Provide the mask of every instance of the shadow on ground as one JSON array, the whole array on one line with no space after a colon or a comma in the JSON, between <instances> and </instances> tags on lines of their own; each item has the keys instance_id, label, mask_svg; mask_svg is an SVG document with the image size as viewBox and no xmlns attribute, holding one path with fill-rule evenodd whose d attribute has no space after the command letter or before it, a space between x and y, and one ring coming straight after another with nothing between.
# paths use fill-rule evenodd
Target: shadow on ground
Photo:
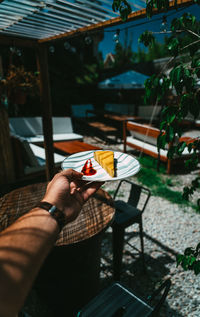
<instances>
[{"instance_id":1,"label":"shadow on ground","mask_svg":"<svg viewBox=\"0 0 200 317\"><path fill-rule=\"evenodd\" d=\"M128 237L126 240L123 256L123 267L121 277L121 283L130 288L131 288L136 295L144 299L148 297L153 291L157 287L166 279L170 277L170 271L169 266L176 266L176 252L161 243L160 241L153 239L148 235L144 233L144 238L155 245L152 252L147 248L145 255L145 271L143 268L143 264L140 255L139 250L130 245L135 239L139 241L139 235L135 232L133 233L128 233ZM112 271L112 232L106 232L103 239L102 248L101 273L101 287L102 289L113 282ZM184 317L178 311L173 309L169 306L168 301L165 301L160 313L160 317ZM172 284L168 297L173 297L173 286Z\"/></svg>"}]
</instances>

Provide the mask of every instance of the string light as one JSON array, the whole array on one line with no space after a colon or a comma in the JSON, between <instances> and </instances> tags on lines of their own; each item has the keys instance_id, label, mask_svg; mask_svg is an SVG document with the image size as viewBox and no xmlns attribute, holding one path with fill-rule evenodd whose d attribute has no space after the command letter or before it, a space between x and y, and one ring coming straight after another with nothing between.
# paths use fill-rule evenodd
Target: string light
<instances>
[{"instance_id":1,"label":"string light","mask_svg":"<svg viewBox=\"0 0 200 317\"><path fill-rule=\"evenodd\" d=\"M167 16L165 14L162 19L162 22L160 27L160 31L163 32L167 32L168 28L167 20Z\"/></svg>"},{"instance_id":2,"label":"string light","mask_svg":"<svg viewBox=\"0 0 200 317\"><path fill-rule=\"evenodd\" d=\"M90 45L92 42L92 38L90 36L86 36L84 40L87 45Z\"/></svg>"},{"instance_id":3,"label":"string light","mask_svg":"<svg viewBox=\"0 0 200 317\"><path fill-rule=\"evenodd\" d=\"M49 48L49 52L53 54L55 51L55 47L54 46L50 46Z\"/></svg>"},{"instance_id":4,"label":"string light","mask_svg":"<svg viewBox=\"0 0 200 317\"><path fill-rule=\"evenodd\" d=\"M15 54L20 57L22 55L22 51L21 50L16 48L16 47L11 46L10 48L10 52L13 54Z\"/></svg>"},{"instance_id":5,"label":"string light","mask_svg":"<svg viewBox=\"0 0 200 317\"><path fill-rule=\"evenodd\" d=\"M64 47L66 50L70 50L71 46L69 43L70 42L65 41L67 42L64 42Z\"/></svg>"},{"instance_id":6,"label":"string light","mask_svg":"<svg viewBox=\"0 0 200 317\"><path fill-rule=\"evenodd\" d=\"M119 39L120 29L117 29L115 35L114 33L113 39L116 44L119 43Z\"/></svg>"}]
</instances>

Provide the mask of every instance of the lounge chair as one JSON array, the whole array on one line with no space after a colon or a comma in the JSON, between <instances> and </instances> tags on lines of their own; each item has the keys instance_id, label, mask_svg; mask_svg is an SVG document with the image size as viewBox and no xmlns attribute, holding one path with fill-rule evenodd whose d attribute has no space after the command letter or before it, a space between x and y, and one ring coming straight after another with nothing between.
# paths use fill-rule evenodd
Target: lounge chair
<instances>
[{"instance_id":1,"label":"lounge chair","mask_svg":"<svg viewBox=\"0 0 200 317\"><path fill-rule=\"evenodd\" d=\"M44 140L42 125L42 117L19 117L17 118L9 118L9 123L10 127L11 135L19 136L19 137L24 139L31 143L36 143L43 142ZM72 122L70 117L52 117L53 131L53 141L61 141L82 140L83 136L79 134L73 132Z\"/></svg>"},{"instance_id":2,"label":"lounge chair","mask_svg":"<svg viewBox=\"0 0 200 317\"><path fill-rule=\"evenodd\" d=\"M35 144L31 143L29 143L26 139L14 136L11 136L11 138L13 150L15 162L15 166L16 174L17 178L21 178L26 176L30 176L34 174L45 172L45 166L46 162L45 157L45 149ZM59 168L61 164L61 163L65 158L65 156L55 153L54 152L54 157L55 167Z\"/></svg>"}]
</instances>

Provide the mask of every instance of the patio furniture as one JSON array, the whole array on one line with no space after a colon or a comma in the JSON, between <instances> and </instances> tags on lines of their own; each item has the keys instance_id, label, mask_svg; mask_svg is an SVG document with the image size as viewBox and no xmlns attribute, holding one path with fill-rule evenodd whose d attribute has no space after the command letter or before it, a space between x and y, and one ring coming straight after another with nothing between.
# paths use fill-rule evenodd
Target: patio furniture
<instances>
[{"instance_id":1,"label":"patio furniture","mask_svg":"<svg viewBox=\"0 0 200 317\"><path fill-rule=\"evenodd\" d=\"M118 139L122 139L122 129L123 129L121 121L114 120L105 115L108 114L112 114L103 110L87 110L86 113L86 122L88 129L88 133L99 137L104 140L108 143L116 143Z\"/></svg>"},{"instance_id":2,"label":"patio furniture","mask_svg":"<svg viewBox=\"0 0 200 317\"><path fill-rule=\"evenodd\" d=\"M157 145L157 139L160 133L160 130L156 128L149 125L143 124L138 123L130 121L124 121L123 126L124 126L123 131L123 136L124 152L126 153L129 147L154 158L159 158L161 162L167 163L167 173L170 174L172 170L175 165L188 159L192 157L193 151L189 152L186 147L182 153L182 156L175 155L172 160L167 158L168 149L172 144L167 144L165 149L160 149L160 157L159 155Z\"/></svg>"},{"instance_id":3,"label":"patio furniture","mask_svg":"<svg viewBox=\"0 0 200 317\"><path fill-rule=\"evenodd\" d=\"M34 292L34 302L27 301L33 304L37 303L37 296L42 308L46 307L50 309L50 316L60 316L74 316L80 308L84 305L99 291L100 275L100 266L101 242L104 231L110 224L113 218L115 210L113 206L113 200L106 191L99 189L84 205L78 217L72 222L64 226L58 237L52 250L46 259L33 286ZM36 205L43 197L47 186L47 182L40 182L40 183L29 185L12 191L0 198L0 231L6 228L22 215L26 213Z\"/></svg>"},{"instance_id":4,"label":"patio furniture","mask_svg":"<svg viewBox=\"0 0 200 317\"><path fill-rule=\"evenodd\" d=\"M15 136L11 136L11 140L14 158L14 162L16 174L17 179L18 178L31 177L37 174L40 174L45 172L45 166L46 162L45 149L42 147L32 143L28 142L26 139ZM54 154L54 161L56 169L60 168L61 163L65 158L65 156L55 153Z\"/></svg>"},{"instance_id":5,"label":"patio furniture","mask_svg":"<svg viewBox=\"0 0 200 317\"><path fill-rule=\"evenodd\" d=\"M96 150L100 150L101 148L97 146L92 145L84 142L78 141L63 141L61 142L54 142L54 148L63 154L72 154L84 151Z\"/></svg>"},{"instance_id":6,"label":"patio furniture","mask_svg":"<svg viewBox=\"0 0 200 317\"><path fill-rule=\"evenodd\" d=\"M18 117L16 118L9 118L10 130L12 135L16 135L22 138L22 137L29 142L33 143L37 143L44 142L44 139L42 127L42 117ZM83 136L73 132L72 121L70 117L52 117L53 131L53 141L82 140Z\"/></svg>"},{"instance_id":7,"label":"patio furniture","mask_svg":"<svg viewBox=\"0 0 200 317\"><path fill-rule=\"evenodd\" d=\"M151 296L148 296L147 301L139 297L131 290L119 283L115 283L111 285L105 289L93 299L78 313L77 317L127 317L159 317L159 312L167 296L170 289L171 283L169 278L162 283L160 287L155 290ZM156 304L151 303L154 298L158 298Z\"/></svg>"},{"instance_id":8,"label":"patio furniture","mask_svg":"<svg viewBox=\"0 0 200 317\"><path fill-rule=\"evenodd\" d=\"M114 194L114 203L116 211L114 219L112 224L113 236L113 274L114 280L120 280L121 271L122 265L122 259L124 243L125 231L126 228L134 224L139 224L139 231L141 247L141 253L143 264L144 266L144 252L143 231L142 216L150 197L151 193L149 189L137 184L127 180L121 180ZM130 189L127 202L119 199L123 190L123 184L125 183L130 185ZM125 190L128 191L128 189Z\"/></svg>"}]
</instances>

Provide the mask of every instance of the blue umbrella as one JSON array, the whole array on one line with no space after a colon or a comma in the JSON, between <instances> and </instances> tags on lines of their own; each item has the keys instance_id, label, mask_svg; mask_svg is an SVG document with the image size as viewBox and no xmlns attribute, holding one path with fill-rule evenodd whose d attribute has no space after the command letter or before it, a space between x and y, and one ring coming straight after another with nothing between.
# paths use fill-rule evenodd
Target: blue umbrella
<instances>
[{"instance_id":1,"label":"blue umbrella","mask_svg":"<svg viewBox=\"0 0 200 317\"><path fill-rule=\"evenodd\" d=\"M98 87L102 89L133 89L144 88L144 83L147 78L149 78L149 77L145 75L132 70L126 72L110 78L103 81L98 84Z\"/></svg>"}]
</instances>

